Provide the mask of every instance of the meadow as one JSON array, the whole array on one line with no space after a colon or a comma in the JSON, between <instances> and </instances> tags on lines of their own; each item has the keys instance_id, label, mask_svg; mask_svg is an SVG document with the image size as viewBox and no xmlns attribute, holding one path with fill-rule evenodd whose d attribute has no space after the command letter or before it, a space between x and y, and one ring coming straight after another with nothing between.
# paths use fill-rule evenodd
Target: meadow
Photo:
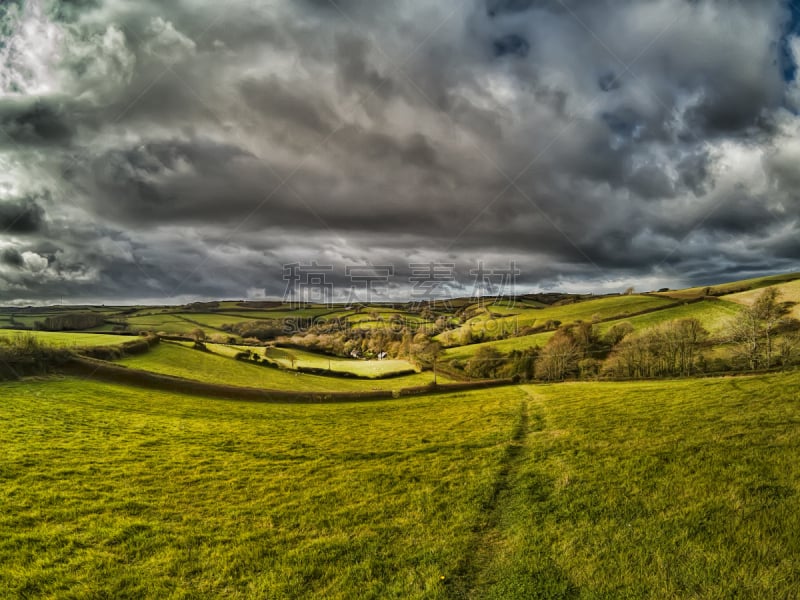
<instances>
[{"instance_id":1,"label":"meadow","mask_svg":"<svg viewBox=\"0 0 800 600\"><path fill-rule=\"evenodd\" d=\"M624 317L599 323L595 327L599 335L605 335L613 326L628 322L637 332L668 321L691 318L697 319L713 338L722 335L740 310L740 304L730 300L712 300L681 304L630 317ZM459 345L448 347L444 355L446 360L467 360L476 354L482 347L488 347L506 354L516 350L523 350L534 347L544 347L549 339L554 335L554 331L546 331L539 333L466 345Z\"/></svg>"},{"instance_id":2,"label":"meadow","mask_svg":"<svg viewBox=\"0 0 800 600\"><path fill-rule=\"evenodd\" d=\"M0 446L4 458L0 494L0 577L9 596L192 598L196 597L243 598L325 598L446 597L446 582L462 564L472 537L471 528L491 497L523 393L510 389L495 398L473 393L448 402L430 399L366 405L273 406L212 401L71 380L5 384L0 416L6 427Z\"/></svg>"},{"instance_id":3,"label":"meadow","mask_svg":"<svg viewBox=\"0 0 800 600\"><path fill-rule=\"evenodd\" d=\"M134 336L125 336L96 333L72 332L17 331L9 330L4 331L0 329L0 338L6 338L13 339L19 336L30 336L49 346L64 348L78 348L96 346L112 346L121 344L136 339Z\"/></svg>"},{"instance_id":4,"label":"meadow","mask_svg":"<svg viewBox=\"0 0 800 600\"><path fill-rule=\"evenodd\" d=\"M551 306L544 308L532 308L522 305L514 310L507 308L502 316L497 316L486 307L482 312L454 330L441 334L436 338L448 345L458 345L465 334L470 331L479 334L485 332L488 336L499 337L516 333L523 327L543 326L549 322L557 321L563 324L574 323L578 321L592 321L628 318L644 311L657 310L669 307L675 304L674 300L657 296L627 295L623 296L604 297L558 306Z\"/></svg>"},{"instance_id":5,"label":"meadow","mask_svg":"<svg viewBox=\"0 0 800 600\"><path fill-rule=\"evenodd\" d=\"M261 351L254 349L264 356L286 368L292 369L305 368L328 370L335 373L349 373L361 377L373 378L389 376L393 374L419 370L415 365L405 360L392 359L376 360L361 360L332 357L294 348L289 349L270 347Z\"/></svg>"},{"instance_id":6,"label":"meadow","mask_svg":"<svg viewBox=\"0 0 800 600\"><path fill-rule=\"evenodd\" d=\"M664 292L659 292L659 295L673 298L684 299L689 299L703 296L708 292L714 295L728 295L745 291L753 291L769 286L778 285L800 279L800 273L786 273L735 281L726 283L695 287L676 290L671 290Z\"/></svg>"},{"instance_id":7,"label":"meadow","mask_svg":"<svg viewBox=\"0 0 800 600\"><path fill-rule=\"evenodd\" d=\"M177 343L163 342L147 353L122 359L118 363L131 368L210 383L278 390L290 390L314 392L339 391L399 390L403 388L426 385L432 382L432 374L428 372L377 380L331 377L295 372L239 361L229 356L199 351ZM441 383L450 381L445 377L439 377Z\"/></svg>"},{"instance_id":8,"label":"meadow","mask_svg":"<svg viewBox=\"0 0 800 600\"><path fill-rule=\"evenodd\" d=\"M800 372L764 376L632 383L585 383L515 386L485 391L354 404L282 405L218 401L66 378L37 379L0 385L0 456L0 580L10 597L292 598L792 598L800 582Z\"/></svg>"},{"instance_id":9,"label":"meadow","mask_svg":"<svg viewBox=\"0 0 800 600\"><path fill-rule=\"evenodd\" d=\"M793 304L788 314L793 318L800 319L800 280L795 280L790 282L774 285L779 294L778 298L782 302L788 302ZM762 290L756 289L727 295L722 297L726 300L744 305L752 305Z\"/></svg>"}]
</instances>

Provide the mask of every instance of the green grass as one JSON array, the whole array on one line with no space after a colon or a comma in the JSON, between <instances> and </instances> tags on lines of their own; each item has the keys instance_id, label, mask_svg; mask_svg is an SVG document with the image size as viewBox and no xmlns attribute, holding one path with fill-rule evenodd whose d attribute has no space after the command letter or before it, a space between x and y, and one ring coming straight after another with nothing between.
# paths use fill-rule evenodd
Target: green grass
<instances>
[{"instance_id":1,"label":"green grass","mask_svg":"<svg viewBox=\"0 0 800 600\"><path fill-rule=\"evenodd\" d=\"M32 336L48 345L59 347L78 347L101 346L110 346L117 345L137 339L135 337L129 336L108 335L93 333L55 332L27 331L9 331L0 331L0 340L4 337L13 339L16 336Z\"/></svg>"},{"instance_id":2,"label":"green grass","mask_svg":"<svg viewBox=\"0 0 800 600\"><path fill-rule=\"evenodd\" d=\"M493 546L472 582L479 598L795 598L800 584L800 377L793 373L764 377L626 384L568 384L525 388L530 394L528 426L519 438L516 457L509 469L507 492L502 493L491 521L496 527L487 538Z\"/></svg>"},{"instance_id":3,"label":"green grass","mask_svg":"<svg viewBox=\"0 0 800 600\"><path fill-rule=\"evenodd\" d=\"M139 330L158 332L163 332L169 334L188 334L198 328L198 325L187 321L176 314L158 314L154 315L130 317L126 319L131 331L141 331Z\"/></svg>"},{"instance_id":4,"label":"green grass","mask_svg":"<svg viewBox=\"0 0 800 600\"><path fill-rule=\"evenodd\" d=\"M702 296L708 288L714 295L735 293L745 290L754 290L769 286L800 279L800 273L789 273L787 274L780 274L706 286L701 286L665 292L660 295L676 298L692 298Z\"/></svg>"},{"instance_id":5,"label":"green grass","mask_svg":"<svg viewBox=\"0 0 800 600\"><path fill-rule=\"evenodd\" d=\"M633 317L624 317L617 320L600 323L596 325L597 332L602 335L615 325L627 321L637 330L648 328L668 321L695 317L712 335L721 333L740 308L735 303L722 300L709 300L663 309ZM451 347L446 350L445 356L446 360L467 360L483 347L490 347L507 354L514 350L522 350L533 347L543 347L554 333L550 331L526 336L522 336L475 344Z\"/></svg>"},{"instance_id":6,"label":"green grass","mask_svg":"<svg viewBox=\"0 0 800 600\"><path fill-rule=\"evenodd\" d=\"M669 321L690 318L696 318L711 334L718 334L724 331L732 319L735 318L740 309L735 303L722 300L709 300L679 306L616 321L602 323L598 325L598 331L603 334L616 324L627 321L637 330L645 329Z\"/></svg>"},{"instance_id":7,"label":"green grass","mask_svg":"<svg viewBox=\"0 0 800 600\"><path fill-rule=\"evenodd\" d=\"M259 351L259 355L264 355L277 362L286 368L300 368L329 369L335 372L349 373L361 377L380 377L416 369L414 365L404 360L393 359L375 360L361 360L337 358L314 353L293 348L289 349L268 348L264 351Z\"/></svg>"},{"instance_id":8,"label":"green grass","mask_svg":"<svg viewBox=\"0 0 800 600\"><path fill-rule=\"evenodd\" d=\"M548 340L555 334L554 330L541 333L504 339L493 341L447 348L444 354L444 360L466 360L472 357L480 349L484 347L489 347L503 353L507 354L515 350L525 350L534 347L541 347L545 346Z\"/></svg>"},{"instance_id":9,"label":"green grass","mask_svg":"<svg viewBox=\"0 0 800 600\"><path fill-rule=\"evenodd\" d=\"M192 322L192 329L198 328L206 330L220 330L223 325L231 325L242 322L260 320L256 317L252 317L227 314L209 313L174 313L174 317L188 322ZM215 333L215 331L209 331L209 333Z\"/></svg>"},{"instance_id":10,"label":"green grass","mask_svg":"<svg viewBox=\"0 0 800 600\"><path fill-rule=\"evenodd\" d=\"M428 372L382 380L363 380L295 373L274 368L251 364L215 354L202 352L180 345L163 342L146 354L124 358L117 362L128 367L205 382L246 387L281 390L312 391L364 391L382 389L398 390L407 387L426 385L432 381L432 374ZM448 380L439 377L443 383Z\"/></svg>"},{"instance_id":11,"label":"green grass","mask_svg":"<svg viewBox=\"0 0 800 600\"><path fill-rule=\"evenodd\" d=\"M496 336L515 331L522 327L543 325L549 321L559 321L563 324L599 319L624 318L642 311L656 309L674 304L674 300L655 296L632 295L607 297L583 301L572 304L538 309L520 309L516 315L493 318L486 314L481 314L471 319L465 324L442 337L459 340L459 334L468 329L477 332L485 331L487 335Z\"/></svg>"},{"instance_id":12,"label":"green grass","mask_svg":"<svg viewBox=\"0 0 800 600\"><path fill-rule=\"evenodd\" d=\"M768 287L773 287L778 290L779 294L778 298L780 302L791 302L795 303L788 316L800 319L800 279L786 283L778 284ZM724 296L724 299L733 302L744 305L751 305L759 295L763 293L763 288L753 290Z\"/></svg>"},{"instance_id":13,"label":"green grass","mask_svg":"<svg viewBox=\"0 0 800 600\"><path fill-rule=\"evenodd\" d=\"M100 598L320 598L448 598L448 584L472 547L473 530L502 470L502 459L524 394L518 390L352 405L271 405L216 401L67 379L1 385L0 488L0 595L7 597Z\"/></svg>"},{"instance_id":14,"label":"green grass","mask_svg":"<svg viewBox=\"0 0 800 600\"><path fill-rule=\"evenodd\" d=\"M586 383L513 387L453 395L339 405L281 405L219 401L70 379L46 379L0 384L0 507L0 580L7 597L268 598L744 598L794 598L800 586L800 372L754 377L627 383Z\"/></svg>"},{"instance_id":15,"label":"green grass","mask_svg":"<svg viewBox=\"0 0 800 600\"><path fill-rule=\"evenodd\" d=\"M47 317L58 316L59 312L46 312L48 313L30 314L14 314L14 320L17 325L21 325L29 328L33 328L37 322L43 322Z\"/></svg>"}]
</instances>

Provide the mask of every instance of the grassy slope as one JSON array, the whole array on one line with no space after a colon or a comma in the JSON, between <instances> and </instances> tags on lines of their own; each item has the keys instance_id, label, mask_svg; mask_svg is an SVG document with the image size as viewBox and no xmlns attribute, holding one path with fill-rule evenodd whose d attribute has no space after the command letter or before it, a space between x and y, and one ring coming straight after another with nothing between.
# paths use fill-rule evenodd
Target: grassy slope
<instances>
[{"instance_id":1,"label":"grassy slope","mask_svg":"<svg viewBox=\"0 0 800 600\"><path fill-rule=\"evenodd\" d=\"M543 347L554 334L553 330L527 336L523 336L476 344L447 348L444 354L444 360L466 360L473 356L481 347L490 347L500 352L507 354L514 350L522 350L534 347Z\"/></svg>"},{"instance_id":2,"label":"grassy slope","mask_svg":"<svg viewBox=\"0 0 800 600\"><path fill-rule=\"evenodd\" d=\"M730 319L734 318L738 310L738 306L734 303L723 300L710 300L668 308L633 317L624 317L617 320L601 323L596 326L599 333L603 334L615 325L624 322L628 322L637 330L648 328L667 321L688 318L697 318L710 333L715 334L723 330ZM554 333L544 332L527 336L514 337L501 340L448 348L445 354L445 360L465 360L470 358L482 347L491 347L503 353L508 353L514 350L521 350L536 346L543 347Z\"/></svg>"},{"instance_id":3,"label":"grassy slope","mask_svg":"<svg viewBox=\"0 0 800 600\"><path fill-rule=\"evenodd\" d=\"M214 401L72 380L2 384L0 455L0 588L10 597L249 598L447 598L447 579L456 571L472 543L472 529L490 498L523 395L519 389L358 405L269 405Z\"/></svg>"},{"instance_id":4,"label":"grassy slope","mask_svg":"<svg viewBox=\"0 0 800 600\"><path fill-rule=\"evenodd\" d=\"M445 342L449 339L459 340L461 332L470 329L475 332L484 330L488 335L495 335L504 332L510 332L522 327L543 325L548 321L559 321L564 324L572 323L581 320L590 322L593 318L608 319L616 317L623 318L635 313L670 305L675 300L654 296L631 295L601 298L594 300L588 300L567 305L539 309L521 308L515 315L491 319L485 314L478 315L457 329L438 337Z\"/></svg>"},{"instance_id":5,"label":"grassy slope","mask_svg":"<svg viewBox=\"0 0 800 600\"><path fill-rule=\"evenodd\" d=\"M648 328L667 321L690 318L696 318L712 334L721 332L736 315L740 307L734 303L723 300L709 300L679 306L638 316L600 324L598 330L603 333L615 325L622 322L628 322L637 330Z\"/></svg>"},{"instance_id":6,"label":"grassy slope","mask_svg":"<svg viewBox=\"0 0 800 600\"><path fill-rule=\"evenodd\" d=\"M667 297L678 298L693 298L698 297L704 294L706 289L710 288L715 295L722 293L730 293L742 290L754 290L780 283L800 279L800 273L788 273L768 276L714 285L702 286L680 290L669 291L659 294Z\"/></svg>"},{"instance_id":7,"label":"grassy slope","mask_svg":"<svg viewBox=\"0 0 800 600\"><path fill-rule=\"evenodd\" d=\"M148 353L122 359L118 363L132 368L201 381L220 384L271 389L306 391L360 391L378 389L400 389L406 387L425 385L433 381L430 372L376 381L319 376L299 373L293 373L273 368L249 364L226 357L194 350L181 345L163 342Z\"/></svg>"},{"instance_id":8,"label":"grassy slope","mask_svg":"<svg viewBox=\"0 0 800 600\"><path fill-rule=\"evenodd\" d=\"M772 286L780 292L779 301L784 302L793 302L797 303L792 308L790 316L800 319L800 280L790 282ZM749 305L753 303L758 296L763 293L763 289L757 289L749 291L736 293L724 296L725 300L745 305Z\"/></svg>"},{"instance_id":9,"label":"grassy slope","mask_svg":"<svg viewBox=\"0 0 800 600\"><path fill-rule=\"evenodd\" d=\"M800 586L800 373L766 377L628 384L576 384L530 387L529 426L521 437L518 459L510 466L509 491L498 500L497 529L491 558L475 580L481 598L552 597L619 598L791 598Z\"/></svg>"},{"instance_id":10,"label":"grassy slope","mask_svg":"<svg viewBox=\"0 0 800 600\"><path fill-rule=\"evenodd\" d=\"M142 330L157 332L164 332L170 334L187 334L198 328L198 325L189 322L174 314L159 314L155 315L141 316L131 317L126 319L132 332Z\"/></svg>"}]
</instances>

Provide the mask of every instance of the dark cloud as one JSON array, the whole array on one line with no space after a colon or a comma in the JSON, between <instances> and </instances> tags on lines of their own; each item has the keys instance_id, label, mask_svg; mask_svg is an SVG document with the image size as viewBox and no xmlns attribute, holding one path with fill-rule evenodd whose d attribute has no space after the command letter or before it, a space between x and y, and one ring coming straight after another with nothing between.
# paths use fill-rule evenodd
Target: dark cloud
<instances>
[{"instance_id":1,"label":"dark cloud","mask_svg":"<svg viewBox=\"0 0 800 600\"><path fill-rule=\"evenodd\" d=\"M419 0L402 3L355 0L279 2L125 2L121 0L30 0L0 4L0 193L0 226L14 242L0 238L0 299L38 299L60 296L143 299L246 295L256 288L281 294L280 264L295 261L396 263L447 258L464 263L518 259L528 286L622 290L637 276L660 287L792 267L797 259L798 133L795 39L797 15L784 3L663 0L627 1L485 0L456 4Z\"/></svg>"},{"instance_id":2,"label":"dark cloud","mask_svg":"<svg viewBox=\"0 0 800 600\"><path fill-rule=\"evenodd\" d=\"M5 248L0 254L0 261L2 264L16 268L20 268L23 266L24 262L22 255L14 248Z\"/></svg>"},{"instance_id":3,"label":"dark cloud","mask_svg":"<svg viewBox=\"0 0 800 600\"><path fill-rule=\"evenodd\" d=\"M515 34L508 34L493 41L493 49L495 57L501 57L509 55L515 56L523 58L527 56L530 50L530 43L523 36Z\"/></svg>"},{"instance_id":4,"label":"dark cloud","mask_svg":"<svg viewBox=\"0 0 800 600\"><path fill-rule=\"evenodd\" d=\"M326 135L334 131L338 124L335 112L309 90L305 93L296 93L275 77L271 77L263 80L247 79L242 81L239 85L243 97L248 106L268 124L277 123L281 128L290 129L293 133L297 130L307 130L320 135Z\"/></svg>"},{"instance_id":5,"label":"dark cloud","mask_svg":"<svg viewBox=\"0 0 800 600\"><path fill-rule=\"evenodd\" d=\"M74 135L71 116L65 112L63 105L39 99L18 101L3 99L0 103L0 128L6 135L5 141L0 143L7 145L9 141L16 144L27 145L40 145L63 144L68 143Z\"/></svg>"},{"instance_id":6,"label":"dark cloud","mask_svg":"<svg viewBox=\"0 0 800 600\"><path fill-rule=\"evenodd\" d=\"M31 234L39 232L44 226L44 221L45 211L37 202L35 198L23 198L12 200L0 200L0 235L27 234Z\"/></svg>"},{"instance_id":7,"label":"dark cloud","mask_svg":"<svg viewBox=\"0 0 800 600\"><path fill-rule=\"evenodd\" d=\"M540 0L486 0L486 11L488 16L492 18L503 14L524 12L535 6L546 4Z\"/></svg>"}]
</instances>

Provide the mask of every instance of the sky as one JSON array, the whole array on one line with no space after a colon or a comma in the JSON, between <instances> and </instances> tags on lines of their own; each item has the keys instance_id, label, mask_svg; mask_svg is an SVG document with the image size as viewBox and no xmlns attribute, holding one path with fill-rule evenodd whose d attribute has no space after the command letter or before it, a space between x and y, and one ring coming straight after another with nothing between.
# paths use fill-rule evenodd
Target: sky
<instances>
[{"instance_id":1,"label":"sky","mask_svg":"<svg viewBox=\"0 0 800 600\"><path fill-rule=\"evenodd\" d=\"M761 0L331 0L138 0L20 0L0 2L0 304L176 302L220 298L281 298L293 281L285 265L317 266L337 298L350 293L358 267L392 268L377 294L403 299L425 290L461 296L481 287L477 273L513 272L513 291L614 292L721 282L766 273L800 270L800 8L788 2ZM419 266L434 263L450 272L433 286L421 280Z\"/></svg>"}]
</instances>

